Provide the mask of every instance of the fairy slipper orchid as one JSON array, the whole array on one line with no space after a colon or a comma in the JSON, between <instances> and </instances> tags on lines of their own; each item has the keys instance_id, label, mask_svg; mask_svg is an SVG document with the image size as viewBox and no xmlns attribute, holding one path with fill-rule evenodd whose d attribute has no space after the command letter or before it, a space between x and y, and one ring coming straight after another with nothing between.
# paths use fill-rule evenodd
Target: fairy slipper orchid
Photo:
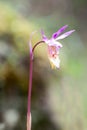
<instances>
[{"instance_id":1,"label":"fairy slipper orchid","mask_svg":"<svg viewBox=\"0 0 87 130\"><path fill-rule=\"evenodd\" d=\"M59 41L67 37L72 34L75 30L72 30L65 33L61 35L60 34L69 26L67 25L64 26L57 31L58 32L53 33L52 37L49 39L47 38L42 29L41 33L42 35L42 40L47 44L48 48L48 57L53 68L54 67L59 68L60 66L59 51L62 46L62 45Z\"/></svg>"}]
</instances>

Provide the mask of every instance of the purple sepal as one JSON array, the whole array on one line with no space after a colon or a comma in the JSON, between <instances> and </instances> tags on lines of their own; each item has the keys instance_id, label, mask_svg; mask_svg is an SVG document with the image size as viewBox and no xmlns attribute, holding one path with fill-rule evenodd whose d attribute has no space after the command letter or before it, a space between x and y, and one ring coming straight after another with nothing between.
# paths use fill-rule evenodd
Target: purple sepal
<instances>
[{"instance_id":1,"label":"purple sepal","mask_svg":"<svg viewBox=\"0 0 87 130\"><path fill-rule=\"evenodd\" d=\"M60 40L65 38L72 34L75 30L70 30L72 31L69 31L63 34L57 38L56 39L56 40Z\"/></svg>"},{"instance_id":2,"label":"purple sepal","mask_svg":"<svg viewBox=\"0 0 87 130\"><path fill-rule=\"evenodd\" d=\"M66 25L61 28L51 36L53 37L51 38L56 39L68 26L68 25Z\"/></svg>"}]
</instances>

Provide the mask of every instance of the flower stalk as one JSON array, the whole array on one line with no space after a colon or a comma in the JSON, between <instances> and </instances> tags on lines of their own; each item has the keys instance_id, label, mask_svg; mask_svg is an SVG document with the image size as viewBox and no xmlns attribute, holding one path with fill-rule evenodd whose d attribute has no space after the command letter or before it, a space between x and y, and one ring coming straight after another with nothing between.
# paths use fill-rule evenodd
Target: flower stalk
<instances>
[{"instance_id":1,"label":"flower stalk","mask_svg":"<svg viewBox=\"0 0 87 130\"><path fill-rule=\"evenodd\" d=\"M30 49L30 62L29 75L29 82L28 95L28 100L27 113L27 130L31 130L31 98L32 84L32 76L33 72L32 74L33 70L33 55L31 43L29 43Z\"/></svg>"},{"instance_id":2,"label":"flower stalk","mask_svg":"<svg viewBox=\"0 0 87 130\"><path fill-rule=\"evenodd\" d=\"M44 41L40 41L36 43L32 49L31 42L29 43L30 53L30 62L29 75L29 82L28 95L28 99L27 112L27 130L31 130L31 97L32 87L32 83L33 69L33 59L34 51L37 45L42 44L40 43L44 43Z\"/></svg>"}]
</instances>

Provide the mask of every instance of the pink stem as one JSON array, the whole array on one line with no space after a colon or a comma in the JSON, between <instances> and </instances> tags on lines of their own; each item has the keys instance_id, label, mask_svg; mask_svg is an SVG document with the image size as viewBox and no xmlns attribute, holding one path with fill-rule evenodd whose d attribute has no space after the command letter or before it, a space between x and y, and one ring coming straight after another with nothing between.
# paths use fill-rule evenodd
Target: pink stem
<instances>
[{"instance_id":1,"label":"pink stem","mask_svg":"<svg viewBox=\"0 0 87 130\"><path fill-rule=\"evenodd\" d=\"M31 112L30 114L31 110L30 111L31 107L31 98L32 84L32 78L33 64L33 54L31 44L30 46L30 62L29 75L29 83L28 96L28 103L27 110L28 108L27 113L27 130L31 130Z\"/></svg>"},{"instance_id":2,"label":"pink stem","mask_svg":"<svg viewBox=\"0 0 87 130\"><path fill-rule=\"evenodd\" d=\"M31 130L31 98L32 84L32 79L33 65L33 56L34 50L36 47L38 45L42 43L44 43L44 41L39 41L41 42L36 43L34 47L33 46L33 50L31 44L32 43L29 43L30 49L30 62L29 75L29 83L28 96L28 100L27 113L27 130Z\"/></svg>"},{"instance_id":3,"label":"pink stem","mask_svg":"<svg viewBox=\"0 0 87 130\"><path fill-rule=\"evenodd\" d=\"M32 50L33 53L35 51L33 50L37 47L36 46L42 43L44 43L44 41L41 41L37 42L34 46Z\"/></svg>"}]
</instances>

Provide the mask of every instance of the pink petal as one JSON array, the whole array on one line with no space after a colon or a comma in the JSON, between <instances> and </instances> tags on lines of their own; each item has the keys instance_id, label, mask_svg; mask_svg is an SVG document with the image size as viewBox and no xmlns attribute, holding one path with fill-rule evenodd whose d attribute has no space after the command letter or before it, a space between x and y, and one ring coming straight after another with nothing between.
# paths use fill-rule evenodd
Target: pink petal
<instances>
[{"instance_id":1,"label":"pink petal","mask_svg":"<svg viewBox=\"0 0 87 130\"><path fill-rule=\"evenodd\" d=\"M44 33L44 31L42 29L41 32L43 41L47 42L48 40L48 39Z\"/></svg>"},{"instance_id":2,"label":"pink petal","mask_svg":"<svg viewBox=\"0 0 87 130\"><path fill-rule=\"evenodd\" d=\"M53 46L61 48L62 46L62 44L61 43L56 41L57 40L51 39L47 41L47 42L49 46Z\"/></svg>"},{"instance_id":3,"label":"pink petal","mask_svg":"<svg viewBox=\"0 0 87 130\"><path fill-rule=\"evenodd\" d=\"M56 39L68 26L68 25L66 25L61 28L51 36L53 37L51 38Z\"/></svg>"},{"instance_id":4,"label":"pink petal","mask_svg":"<svg viewBox=\"0 0 87 130\"><path fill-rule=\"evenodd\" d=\"M70 30L72 31L69 31L63 34L57 38L55 39L58 40L63 39L67 37L72 34L75 30Z\"/></svg>"}]
</instances>

